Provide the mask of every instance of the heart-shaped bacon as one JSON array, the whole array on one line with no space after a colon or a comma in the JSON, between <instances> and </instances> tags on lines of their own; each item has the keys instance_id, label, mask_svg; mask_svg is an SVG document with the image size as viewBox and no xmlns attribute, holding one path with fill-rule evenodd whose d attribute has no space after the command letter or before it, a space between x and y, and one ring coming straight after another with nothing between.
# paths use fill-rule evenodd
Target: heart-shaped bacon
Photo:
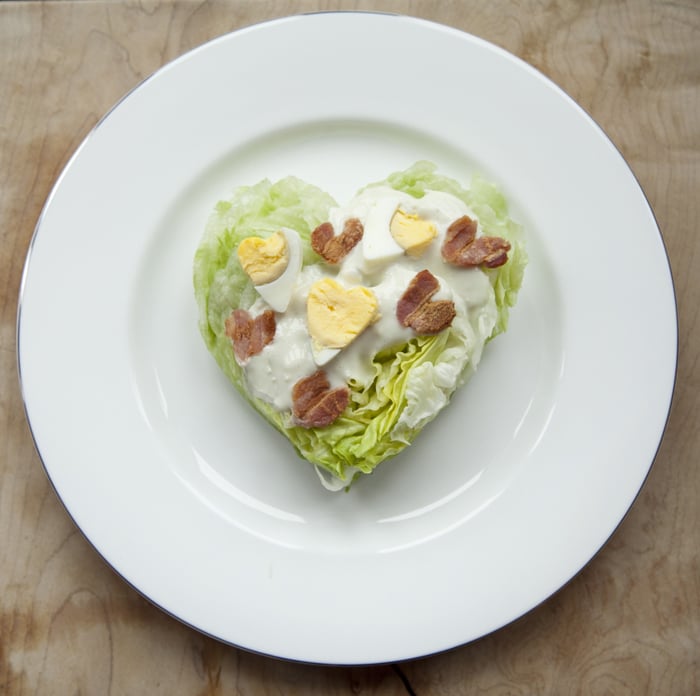
<instances>
[{"instance_id":1,"label":"heart-shaped bacon","mask_svg":"<svg viewBox=\"0 0 700 696\"><path fill-rule=\"evenodd\" d=\"M430 300L439 288L439 281L431 272L426 269L416 274L409 284L408 288L402 295L397 304L396 317L403 326L412 328L420 335L431 335L436 334L449 326L456 315L454 303L450 300Z\"/></svg>"},{"instance_id":2,"label":"heart-shaped bacon","mask_svg":"<svg viewBox=\"0 0 700 696\"><path fill-rule=\"evenodd\" d=\"M477 229L477 222L465 215L452 223L447 229L441 251L443 259L450 264L466 268L481 266L492 268L498 267L506 263L511 246L509 242L502 238L493 236L486 236L476 237Z\"/></svg>"},{"instance_id":3,"label":"heart-shaped bacon","mask_svg":"<svg viewBox=\"0 0 700 696\"><path fill-rule=\"evenodd\" d=\"M345 387L331 388L325 371L319 370L311 375L296 382L292 390L293 412L297 424L305 428L322 427L332 424L342 413L349 403L349 390Z\"/></svg>"},{"instance_id":4,"label":"heart-shaped bacon","mask_svg":"<svg viewBox=\"0 0 700 696\"><path fill-rule=\"evenodd\" d=\"M311 247L330 264L337 264L354 248L361 239L364 233L363 225L358 218L348 218L345 223L342 234L336 235L331 222L325 222L314 229L311 235Z\"/></svg>"},{"instance_id":5,"label":"heart-shaped bacon","mask_svg":"<svg viewBox=\"0 0 700 696\"><path fill-rule=\"evenodd\" d=\"M276 329L275 313L271 310L267 310L254 318L244 309L235 309L225 322L225 333L232 341L235 355L239 363L244 363L251 357L260 353L264 347L273 340Z\"/></svg>"}]
</instances>

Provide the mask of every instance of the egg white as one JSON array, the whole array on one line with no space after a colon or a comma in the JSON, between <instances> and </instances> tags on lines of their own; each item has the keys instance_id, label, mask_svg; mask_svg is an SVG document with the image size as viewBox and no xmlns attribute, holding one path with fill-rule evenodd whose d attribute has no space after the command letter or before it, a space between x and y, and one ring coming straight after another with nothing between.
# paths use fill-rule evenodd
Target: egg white
<instances>
[{"instance_id":1,"label":"egg white","mask_svg":"<svg viewBox=\"0 0 700 696\"><path fill-rule=\"evenodd\" d=\"M302 243L298 233L294 230L287 228L281 228L281 233L285 236L288 253L288 263L281 275L273 281L255 287L259 294L275 312L281 313L286 311L290 303L294 286L302 266L303 256Z\"/></svg>"}]
</instances>

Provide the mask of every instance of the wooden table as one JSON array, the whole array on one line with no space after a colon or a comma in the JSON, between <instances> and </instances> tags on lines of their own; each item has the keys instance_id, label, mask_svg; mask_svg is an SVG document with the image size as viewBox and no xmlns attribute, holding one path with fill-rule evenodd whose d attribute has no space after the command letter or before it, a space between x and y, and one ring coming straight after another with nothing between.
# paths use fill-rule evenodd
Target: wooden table
<instances>
[{"instance_id":1,"label":"wooden table","mask_svg":"<svg viewBox=\"0 0 700 696\"><path fill-rule=\"evenodd\" d=\"M347 2L295 0L193 2L79 0L63 2L4 2L0 4L0 674L0 692L4 694L472 694L649 694L690 695L700 693L700 448L699 273L693 270L700 250L700 5L695 2L600 0L592 2L385 0ZM164 63L217 35L266 19L309 10L370 9L393 11L432 19L476 34L526 59L562 87L598 121L627 159L655 210L674 272L680 320L678 382L668 428L653 469L635 505L604 549L577 577L552 598L515 623L475 643L435 656L394 666L335 668L294 664L249 654L198 634L151 606L115 574L83 539L47 482L25 421L16 372L15 321L22 266L37 218L49 191L66 161L99 117L123 94Z\"/></svg>"}]
</instances>

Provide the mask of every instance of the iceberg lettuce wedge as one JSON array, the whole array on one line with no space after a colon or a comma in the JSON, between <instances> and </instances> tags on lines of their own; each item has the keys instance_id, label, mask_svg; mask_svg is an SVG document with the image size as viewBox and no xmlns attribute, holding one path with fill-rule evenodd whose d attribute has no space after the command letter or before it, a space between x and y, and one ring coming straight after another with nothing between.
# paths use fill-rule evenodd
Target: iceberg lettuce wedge
<instances>
[{"instance_id":1,"label":"iceberg lettuce wedge","mask_svg":"<svg viewBox=\"0 0 700 696\"><path fill-rule=\"evenodd\" d=\"M266 236L285 226L296 230L303 241L305 265L318 263L320 259L310 247L310 232L328 218L328 211L337 204L329 194L294 177L237 189L230 200L216 204L194 258L194 285L200 320L200 333L223 372L250 404L291 441L300 456L330 475L321 479L330 487L348 485L356 475L371 473L379 463L397 454L415 439L419 432L448 404L453 392L469 378L478 363L484 343L507 329L509 309L515 304L527 261L520 227L509 217L505 199L496 186L476 176L467 190L455 180L438 174L434 164L421 161L404 171L396 172L377 184L386 185L420 199L429 190L446 192L462 200L476 215L485 234L503 237L512 244L508 262L498 268L485 270L492 285L496 311L469 318L457 318L451 326L436 335L416 337L370 356L372 380L361 383L349 382L350 404L341 416L324 428L305 428L294 425L291 415L252 395L247 386L243 369L236 361L231 343L223 327L234 308L249 309L258 296L234 252L242 239L250 235Z\"/></svg>"}]
</instances>

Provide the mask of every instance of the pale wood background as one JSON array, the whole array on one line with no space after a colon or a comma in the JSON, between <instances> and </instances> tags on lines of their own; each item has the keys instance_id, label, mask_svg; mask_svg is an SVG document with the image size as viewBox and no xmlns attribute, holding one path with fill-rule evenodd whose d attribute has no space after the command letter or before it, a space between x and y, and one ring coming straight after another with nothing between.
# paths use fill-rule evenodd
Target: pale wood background
<instances>
[{"instance_id":1,"label":"pale wood background","mask_svg":"<svg viewBox=\"0 0 700 696\"><path fill-rule=\"evenodd\" d=\"M700 4L696 2L524 0L414 0L359 2L284 0L196 2L82 0L61 2L0 2L0 598L0 694L420 694L582 694L663 694L691 696L700 693L700 519L698 311L700 284L695 266L700 248ZM41 206L63 165L95 122L118 98L167 61L217 35L260 20L309 10L378 9L429 18L479 35L526 59L560 85L600 123L632 166L656 213L674 271L680 318L678 384L667 433L650 476L636 504L606 547L576 578L551 599L514 624L469 646L399 666L332 668L293 664L248 654L202 636L160 612L122 582L82 538L50 488L25 423L16 374L15 319L22 264Z\"/></svg>"}]
</instances>

